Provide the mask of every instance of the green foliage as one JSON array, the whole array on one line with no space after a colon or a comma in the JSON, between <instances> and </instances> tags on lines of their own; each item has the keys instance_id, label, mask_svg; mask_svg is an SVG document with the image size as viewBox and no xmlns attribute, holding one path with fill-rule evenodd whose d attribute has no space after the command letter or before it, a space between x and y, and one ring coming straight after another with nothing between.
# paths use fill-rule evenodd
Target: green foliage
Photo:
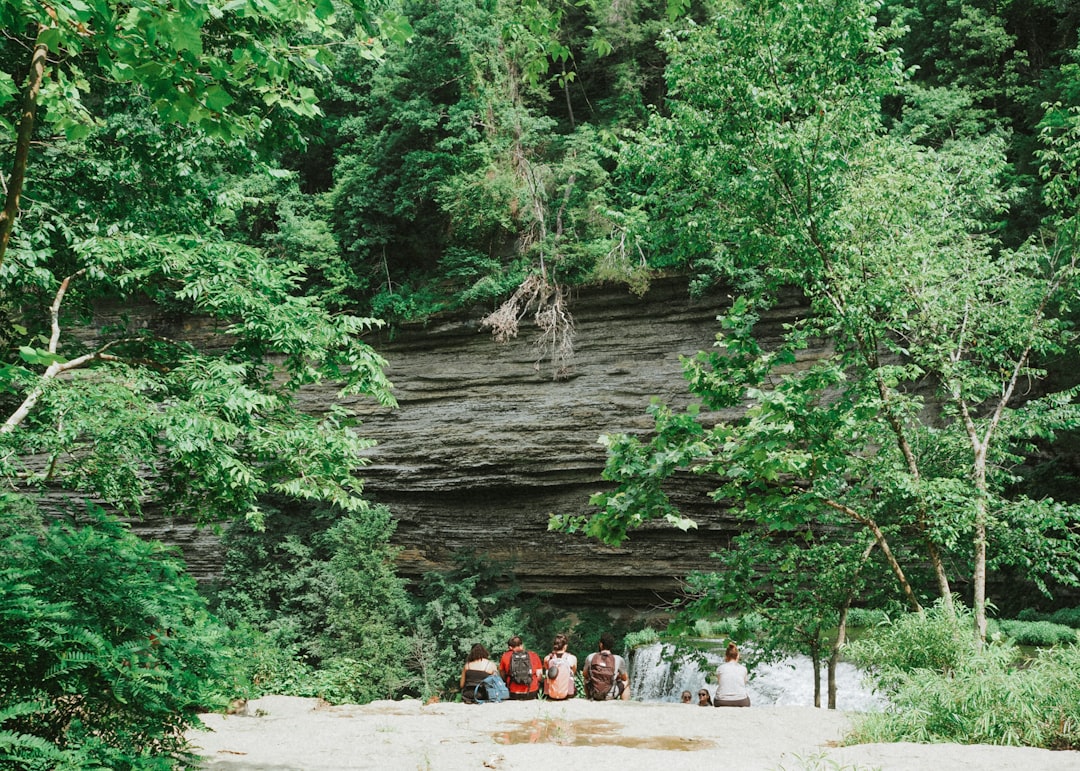
<instances>
[{"instance_id":1,"label":"green foliage","mask_svg":"<svg viewBox=\"0 0 1080 771\"><path fill-rule=\"evenodd\" d=\"M1005 643L993 643L981 648L973 646L966 631L967 621L937 608L922 618L899 619L891 626L879 628L871 638L851 645L858 660L877 667L876 674L892 705L886 712L862 715L848 741L858 742L955 742L1034 746L1055 749L1074 749L1080 746L1080 705L1075 698L1080 660L1080 646L1072 645L1042 652L1023 666L1018 666L1016 649Z\"/></svg>"},{"instance_id":2,"label":"green foliage","mask_svg":"<svg viewBox=\"0 0 1080 771\"><path fill-rule=\"evenodd\" d=\"M204 522L259 514L259 497L271 492L302 499L324 500L354 511L362 507L362 483L353 470L363 463L360 452L371 444L353 433L351 412L331 405L321 416L302 413L296 407L296 392L301 385L330 381L338 383L340 395L369 394L388 406L393 403L381 358L357 336L378 322L346 315L333 316L318 300L300 293L301 267L273 261L254 249L234 243L191 237L151 237L119 235L90 238L77 247L95 290L113 292L130 302L150 300L162 306L221 320L222 342L233 341L226 351L202 351L159 332L131 328L124 317L87 351L74 338L68 343L69 354L54 364L38 357L10 381L23 400L0 431L0 444L8 450L0 472L35 485L55 482L96 495L119 508L137 512L150 489L176 515L186 514ZM50 459L44 471L36 459L42 455ZM6 287L15 290L22 285L18 278Z\"/></svg>"},{"instance_id":3,"label":"green foliage","mask_svg":"<svg viewBox=\"0 0 1080 771\"><path fill-rule=\"evenodd\" d=\"M1074 644L1078 643L1078 631L1074 627L1043 621L1026 621L1006 619L991 620L989 627L991 634L998 633L1010 639L1018 645L1044 647Z\"/></svg>"},{"instance_id":4,"label":"green foliage","mask_svg":"<svg viewBox=\"0 0 1080 771\"><path fill-rule=\"evenodd\" d=\"M197 711L223 707L239 689L234 662L224 647L226 629L210 615L178 559L159 544L144 542L94 506L88 506L80 526L69 521L4 521L0 535L0 665L5 673L0 689L0 754L5 769L63 768L166 769L186 757L183 730L198 724Z\"/></svg>"},{"instance_id":5,"label":"green foliage","mask_svg":"<svg viewBox=\"0 0 1080 771\"><path fill-rule=\"evenodd\" d=\"M726 616L718 618L699 618L694 620L692 626L692 634L698 638L721 639L728 638L741 641L750 639L759 633L766 624L765 618L759 614L751 612L734 616ZM677 619L673 629L680 632L684 625L684 619Z\"/></svg>"},{"instance_id":6,"label":"green foliage","mask_svg":"<svg viewBox=\"0 0 1080 771\"><path fill-rule=\"evenodd\" d=\"M849 610L848 617L848 623L849 627L858 628L871 628L889 622L889 615L884 609L878 608L874 608L854 607Z\"/></svg>"},{"instance_id":7,"label":"green foliage","mask_svg":"<svg viewBox=\"0 0 1080 771\"><path fill-rule=\"evenodd\" d=\"M266 529L256 531L244 522L235 523L225 537L228 554L216 600L218 612L241 630L250 627L255 633L234 638L250 661L249 678L258 691L320 696L330 701L360 703L413 691L416 685L408 669L409 639L414 613L412 602L393 567L395 551L388 543L395 527L386 508L374 507L362 513L325 511L288 513L275 510L265 519Z\"/></svg>"},{"instance_id":8,"label":"green foliage","mask_svg":"<svg viewBox=\"0 0 1080 771\"><path fill-rule=\"evenodd\" d=\"M627 634L623 639L623 646L627 651L637 647L646 646L656 643L660 640L660 635L656 630L650 627L647 627L640 630Z\"/></svg>"},{"instance_id":9,"label":"green foliage","mask_svg":"<svg viewBox=\"0 0 1080 771\"><path fill-rule=\"evenodd\" d=\"M1025 609L1018 614L1018 619L1022 621L1047 621L1052 623L1071 627L1075 629L1080 629L1080 607L1074 607L1072 608L1062 608L1049 613L1040 612L1030 609Z\"/></svg>"},{"instance_id":10,"label":"green foliage","mask_svg":"<svg viewBox=\"0 0 1080 771\"><path fill-rule=\"evenodd\" d=\"M519 634L530 649L542 651L557 630L553 612L543 606L539 600L523 598L508 566L483 562L469 555L459 555L457 567L452 572L426 574L418 589L419 608L413 645L412 665L421 677L421 692L423 696L439 695L444 697L457 690L461 669L473 644L481 642L496 659L506 650L507 639Z\"/></svg>"},{"instance_id":11,"label":"green foliage","mask_svg":"<svg viewBox=\"0 0 1080 771\"><path fill-rule=\"evenodd\" d=\"M955 671L971 656L978 647L970 634L970 611L958 603L951 608L940 601L926 611L905 613L875 627L873 633L849 644L845 652L848 658L873 672L873 676L886 694L891 694L908 672L931 671L946 676Z\"/></svg>"},{"instance_id":12,"label":"green foliage","mask_svg":"<svg viewBox=\"0 0 1080 771\"><path fill-rule=\"evenodd\" d=\"M95 103L91 96L104 83L123 83L148 98L162 121L193 124L226 137L257 127L261 116L270 108L285 109L302 115L315 113L315 93L306 85L305 76L328 73L329 53L325 43L342 41L343 33L334 27L332 3L283 2L264 7L246 3L222 3L174 7L161 3L146 3L135 8L117 3L60 2L47 8L13 0L0 5L5 28L17 31L27 49L46 45L52 54L48 82L39 98L51 127L73 138L92 120L87 106ZM309 38L306 45L294 45L296 28L306 29ZM2 94L6 101L15 95L10 90ZM27 63L20 59L17 66L22 69Z\"/></svg>"},{"instance_id":13,"label":"green foliage","mask_svg":"<svg viewBox=\"0 0 1080 771\"><path fill-rule=\"evenodd\" d=\"M329 656L320 669L320 677L327 682L324 698L331 701L367 702L380 698L389 698L416 688L415 678L408 669L409 640L404 632L413 621L415 612L403 580L395 572L394 560L398 551L389 545L395 526L387 509L377 506L362 518L348 517L340 519L326 533L332 555L329 566L335 589L327 611L327 628L323 635Z\"/></svg>"}]
</instances>

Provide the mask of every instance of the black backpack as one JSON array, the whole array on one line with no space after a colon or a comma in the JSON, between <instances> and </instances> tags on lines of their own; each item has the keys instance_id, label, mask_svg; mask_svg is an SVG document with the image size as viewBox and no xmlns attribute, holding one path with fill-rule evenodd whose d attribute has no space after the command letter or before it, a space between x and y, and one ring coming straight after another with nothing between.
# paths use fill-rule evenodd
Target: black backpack
<instances>
[{"instance_id":1,"label":"black backpack","mask_svg":"<svg viewBox=\"0 0 1080 771\"><path fill-rule=\"evenodd\" d=\"M592 700L603 700L607 698L614 685L616 673L616 664L615 655L607 650L601 650L594 655L589 663L588 670L588 679L585 685L587 694Z\"/></svg>"},{"instance_id":2,"label":"black backpack","mask_svg":"<svg viewBox=\"0 0 1080 771\"><path fill-rule=\"evenodd\" d=\"M513 651L511 655L509 670L510 678L511 682L523 685L531 685L533 680L533 670L530 659L530 654L526 651Z\"/></svg>"}]
</instances>

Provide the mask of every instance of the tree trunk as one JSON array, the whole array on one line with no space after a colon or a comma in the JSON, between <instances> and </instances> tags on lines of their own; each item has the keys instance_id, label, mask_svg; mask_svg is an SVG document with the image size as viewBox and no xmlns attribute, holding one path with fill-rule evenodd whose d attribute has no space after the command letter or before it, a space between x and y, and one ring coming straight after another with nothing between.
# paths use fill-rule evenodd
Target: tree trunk
<instances>
[{"instance_id":1,"label":"tree trunk","mask_svg":"<svg viewBox=\"0 0 1080 771\"><path fill-rule=\"evenodd\" d=\"M922 612L922 608L896 557L892 552L885 534L873 519L864 516L847 506L836 501L826 499L822 501L828 506L844 513L870 530L875 540L875 544L882 549L882 553L895 576L909 604L914 612Z\"/></svg>"},{"instance_id":2,"label":"tree trunk","mask_svg":"<svg viewBox=\"0 0 1080 771\"><path fill-rule=\"evenodd\" d=\"M973 540L973 608L975 616L975 628L974 632L977 643L981 645L985 642L987 631L986 604L986 579L988 502L986 476L986 453L977 451L975 456L974 471L974 481L977 493Z\"/></svg>"},{"instance_id":3,"label":"tree trunk","mask_svg":"<svg viewBox=\"0 0 1080 771\"><path fill-rule=\"evenodd\" d=\"M827 664L827 708L831 710L835 710L837 693L836 674L840 648L839 643L832 648Z\"/></svg>"},{"instance_id":4,"label":"tree trunk","mask_svg":"<svg viewBox=\"0 0 1080 771\"><path fill-rule=\"evenodd\" d=\"M820 676L821 658L820 649L816 644L811 651L811 657L813 670L814 686L814 705L817 709L821 707L821 680Z\"/></svg>"},{"instance_id":5,"label":"tree trunk","mask_svg":"<svg viewBox=\"0 0 1080 771\"><path fill-rule=\"evenodd\" d=\"M0 265L2 265L13 227L19 211L21 194L25 178L30 146L34 128L38 96L43 79L48 50L44 44L38 42L33 49L30 66L17 133L14 159L7 187L4 209L0 213ZM39 31L45 31L43 26Z\"/></svg>"}]
</instances>

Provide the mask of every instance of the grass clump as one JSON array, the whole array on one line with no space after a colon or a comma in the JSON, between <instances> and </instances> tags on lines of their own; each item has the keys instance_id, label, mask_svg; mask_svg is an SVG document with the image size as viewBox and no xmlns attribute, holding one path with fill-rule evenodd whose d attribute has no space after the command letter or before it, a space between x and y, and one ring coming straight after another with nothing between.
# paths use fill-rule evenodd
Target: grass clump
<instances>
[{"instance_id":1,"label":"grass clump","mask_svg":"<svg viewBox=\"0 0 1080 771\"><path fill-rule=\"evenodd\" d=\"M1080 648L1074 645L1046 650L1032 660L1023 659L1013 641L998 639L979 647L972 638L970 612L961 607L954 611L940 606L921 614L909 614L877 629L871 638L851 644L848 651L852 658L870 670L892 705L887 711L862 716L849 739L854 743L879 742L941 742L1026 746L1059 749L1080 749L1080 657Z\"/></svg>"}]
</instances>

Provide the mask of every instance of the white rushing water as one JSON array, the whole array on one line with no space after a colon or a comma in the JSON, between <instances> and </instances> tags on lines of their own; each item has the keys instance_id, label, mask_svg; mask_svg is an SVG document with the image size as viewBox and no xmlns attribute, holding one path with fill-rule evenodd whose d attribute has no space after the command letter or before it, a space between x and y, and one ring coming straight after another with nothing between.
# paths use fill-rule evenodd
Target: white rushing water
<instances>
[{"instance_id":1,"label":"white rushing water","mask_svg":"<svg viewBox=\"0 0 1080 771\"><path fill-rule=\"evenodd\" d=\"M692 656L670 661L674 646L656 643L635 649L630 662L631 693L634 699L644 701L679 701L681 692L688 689L695 697L699 689L705 687L712 693L715 689L715 671L722 658L720 650L707 650L703 652L707 662L703 669ZM742 662L750 669L749 692L752 706L782 705L813 706L814 685L810 658L802 655L791 656L774 663L756 663L751 649L743 648ZM837 669L837 709L852 711L876 711L886 707L886 701L864 683L863 673L851 663L839 662ZM824 666L821 671L822 705L827 704L827 678Z\"/></svg>"}]
</instances>

